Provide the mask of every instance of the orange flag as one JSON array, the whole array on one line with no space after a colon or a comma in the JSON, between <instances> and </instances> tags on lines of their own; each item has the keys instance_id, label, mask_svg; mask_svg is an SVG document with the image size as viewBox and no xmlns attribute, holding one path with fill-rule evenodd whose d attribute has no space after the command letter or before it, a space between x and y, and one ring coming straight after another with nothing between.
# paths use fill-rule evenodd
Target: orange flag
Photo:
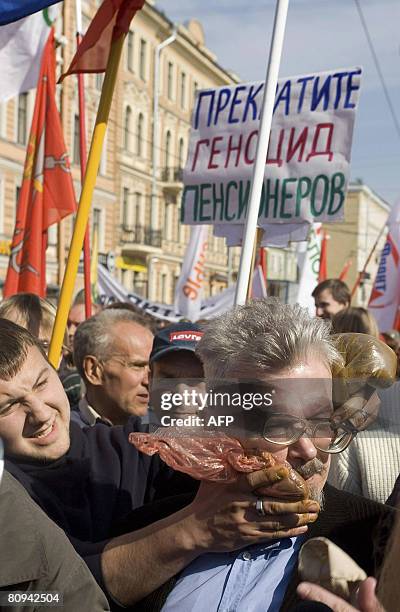
<instances>
[{"instance_id":1,"label":"orange flag","mask_svg":"<svg viewBox=\"0 0 400 612\"><path fill-rule=\"evenodd\" d=\"M318 280L319 283L327 279L327 245L328 237L325 231L323 234L321 243L320 262Z\"/></svg>"},{"instance_id":2,"label":"orange flag","mask_svg":"<svg viewBox=\"0 0 400 612\"><path fill-rule=\"evenodd\" d=\"M68 70L60 77L60 83L67 75L79 73L94 73L105 72L112 41L127 33L129 29L130 23L137 11L143 7L145 0L104 0L90 24L88 29L80 44Z\"/></svg>"},{"instance_id":3,"label":"orange flag","mask_svg":"<svg viewBox=\"0 0 400 612\"><path fill-rule=\"evenodd\" d=\"M3 291L4 298L19 292L30 292L44 297L46 292L46 275L45 256L47 244L47 228L76 210L76 203L69 161L63 136L60 118L55 100L55 59L54 32L52 28L43 53L31 129L25 162L23 178L16 214L16 220L7 275Z\"/></svg>"}]
</instances>

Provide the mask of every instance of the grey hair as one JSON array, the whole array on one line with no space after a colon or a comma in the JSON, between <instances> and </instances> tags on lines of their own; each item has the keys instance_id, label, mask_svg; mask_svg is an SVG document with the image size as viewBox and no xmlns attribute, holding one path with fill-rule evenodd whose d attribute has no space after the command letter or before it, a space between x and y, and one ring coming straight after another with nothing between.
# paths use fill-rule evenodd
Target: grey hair
<instances>
[{"instance_id":1,"label":"grey hair","mask_svg":"<svg viewBox=\"0 0 400 612\"><path fill-rule=\"evenodd\" d=\"M262 371L274 373L297 365L312 354L318 356L329 366L341 362L341 358L330 337L330 325L325 320L310 316L307 310L298 305L282 304L276 297L261 300L256 300L246 305L237 307L227 313L213 319L203 326L204 334L199 343L196 350L204 365L205 375L208 380L220 380L231 376L235 378L241 373L258 372Z\"/></svg>"},{"instance_id":2,"label":"grey hair","mask_svg":"<svg viewBox=\"0 0 400 612\"><path fill-rule=\"evenodd\" d=\"M115 324L122 322L132 323L139 326L145 327L136 313L123 309L106 309L83 322L78 326L74 336L73 356L75 365L81 377L86 381L83 364L84 364L84 358L88 355L93 355L99 360L108 358L112 354L113 348L113 340L112 329Z\"/></svg>"}]
</instances>

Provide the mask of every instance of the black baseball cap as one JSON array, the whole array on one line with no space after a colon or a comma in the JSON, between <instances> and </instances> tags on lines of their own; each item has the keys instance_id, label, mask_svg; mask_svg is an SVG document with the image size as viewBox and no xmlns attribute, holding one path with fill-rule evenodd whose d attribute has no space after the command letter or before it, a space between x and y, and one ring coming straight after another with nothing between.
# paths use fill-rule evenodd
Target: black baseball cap
<instances>
[{"instance_id":1,"label":"black baseball cap","mask_svg":"<svg viewBox=\"0 0 400 612\"><path fill-rule=\"evenodd\" d=\"M190 322L181 322L164 328L157 333L154 337L152 350L150 356L150 363L151 363L172 352L185 350L193 352L195 351L198 343L203 335L203 332L198 325Z\"/></svg>"}]
</instances>

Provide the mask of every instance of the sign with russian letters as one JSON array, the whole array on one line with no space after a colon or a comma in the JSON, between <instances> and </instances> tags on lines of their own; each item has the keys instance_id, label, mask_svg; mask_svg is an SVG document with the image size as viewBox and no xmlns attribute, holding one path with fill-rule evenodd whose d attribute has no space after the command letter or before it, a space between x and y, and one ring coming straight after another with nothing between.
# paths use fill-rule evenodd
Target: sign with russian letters
<instances>
[{"instance_id":1,"label":"sign with russian letters","mask_svg":"<svg viewBox=\"0 0 400 612\"><path fill-rule=\"evenodd\" d=\"M358 67L279 80L277 87L271 133L259 210L259 223L261 227L274 223L288 224L337 221L343 219L345 197L350 171L351 144L362 70ZM193 115L188 157L183 177L182 222L190 225L205 224L243 224L246 218L257 139L264 83L257 82L198 91Z\"/></svg>"}]
</instances>

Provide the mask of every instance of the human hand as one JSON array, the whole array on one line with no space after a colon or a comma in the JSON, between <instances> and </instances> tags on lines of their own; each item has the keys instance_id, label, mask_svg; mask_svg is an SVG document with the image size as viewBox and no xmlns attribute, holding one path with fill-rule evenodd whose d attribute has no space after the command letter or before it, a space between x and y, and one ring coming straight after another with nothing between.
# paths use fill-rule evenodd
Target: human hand
<instances>
[{"instance_id":1,"label":"human hand","mask_svg":"<svg viewBox=\"0 0 400 612\"><path fill-rule=\"evenodd\" d=\"M307 524L314 522L318 517L319 507L318 503L309 499L292 501L280 500L275 497L263 497L263 505L264 515L260 515L255 508L256 499L249 489L246 476L242 476L237 483L227 485L205 482L201 483L197 496L188 509L189 513L186 519L187 532L192 539L193 546L201 552L218 552L238 550L252 544L284 537L295 537L307 532ZM263 482L267 486L267 477L264 473ZM269 483L273 486L276 482L276 474L274 474L274 482Z\"/></svg>"},{"instance_id":2,"label":"human hand","mask_svg":"<svg viewBox=\"0 0 400 612\"><path fill-rule=\"evenodd\" d=\"M323 603L331 608L335 612L385 612L378 599L375 592L376 586L376 580L369 576L360 586L357 593L357 600L355 607L343 599L316 584L305 582L300 583L297 589L297 593L301 599Z\"/></svg>"}]
</instances>

